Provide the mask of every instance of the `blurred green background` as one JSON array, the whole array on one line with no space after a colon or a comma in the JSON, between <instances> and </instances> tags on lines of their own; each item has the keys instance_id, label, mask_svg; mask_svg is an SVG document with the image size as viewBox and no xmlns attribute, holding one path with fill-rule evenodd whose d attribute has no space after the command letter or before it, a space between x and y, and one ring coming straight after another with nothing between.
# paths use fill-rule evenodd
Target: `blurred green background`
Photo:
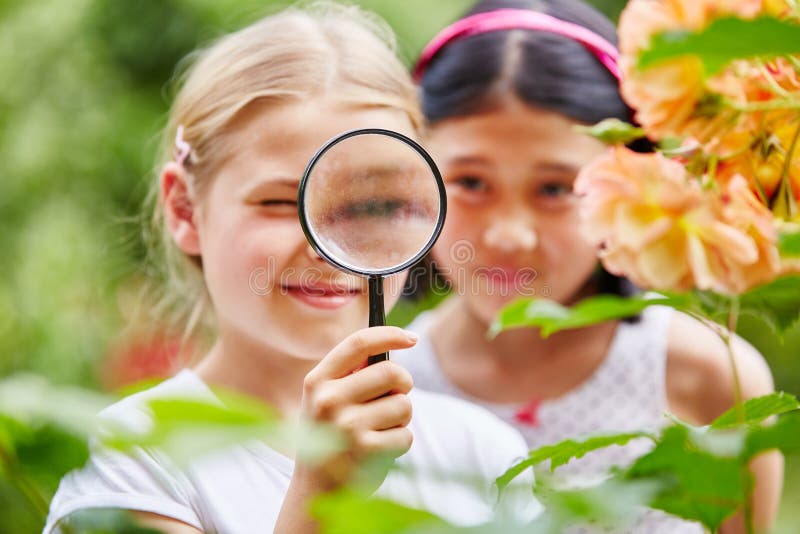
<instances>
[{"instance_id":1,"label":"blurred green background","mask_svg":"<svg viewBox=\"0 0 800 534\"><path fill-rule=\"evenodd\" d=\"M151 179L158 134L164 123L172 92L171 77L178 61L191 50L284 4L263 0L0 0L0 252L0 377L25 369L57 381L95 388L112 387L120 377L119 359L127 359L131 377L147 375L151 359L165 358L165 343L147 344L158 334L158 325L149 324L135 308L133 298L147 273L140 209ZM427 40L439 29L469 7L469 0L363 0L355 2L384 16L397 32L401 57L409 65ZM800 328L794 327L782 342L755 319L742 318L740 330L770 361L778 388L800 394L800 366L795 355L800 344ZM779 532L800 532L800 465L790 457ZM592 3L616 18L625 0L596 0ZM415 310L405 307L394 321L401 322Z\"/></svg>"}]
</instances>

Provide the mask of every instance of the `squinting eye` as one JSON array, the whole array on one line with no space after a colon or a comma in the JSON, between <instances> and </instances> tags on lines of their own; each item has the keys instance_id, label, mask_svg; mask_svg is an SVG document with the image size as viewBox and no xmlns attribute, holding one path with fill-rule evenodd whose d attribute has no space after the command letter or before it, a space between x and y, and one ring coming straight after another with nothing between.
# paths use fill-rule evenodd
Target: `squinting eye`
<instances>
[{"instance_id":1,"label":"squinting eye","mask_svg":"<svg viewBox=\"0 0 800 534\"><path fill-rule=\"evenodd\" d=\"M452 181L457 185L467 191L476 192L482 192L487 190L487 185L482 179L472 176L465 176Z\"/></svg>"},{"instance_id":2,"label":"squinting eye","mask_svg":"<svg viewBox=\"0 0 800 534\"><path fill-rule=\"evenodd\" d=\"M297 203L295 199L266 199L258 202L259 205L265 207L282 207L296 209Z\"/></svg>"}]
</instances>

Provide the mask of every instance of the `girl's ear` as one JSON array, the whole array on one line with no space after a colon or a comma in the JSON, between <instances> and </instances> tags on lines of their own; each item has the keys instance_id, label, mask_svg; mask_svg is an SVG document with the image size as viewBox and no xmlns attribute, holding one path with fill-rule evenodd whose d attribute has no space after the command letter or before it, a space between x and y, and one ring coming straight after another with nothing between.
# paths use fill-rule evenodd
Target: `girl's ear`
<instances>
[{"instance_id":1,"label":"girl's ear","mask_svg":"<svg viewBox=\"0 0 800 534\"><path fill-rule=\"evenodd\" d=\"M169 162L163 168L160 177L161 196L166 225L173 239L180 250L187 254L195 256L201 255L200 241L196 221L196 207L189 191L185 169L175 162Z\"/></svg>"}]
</instances>

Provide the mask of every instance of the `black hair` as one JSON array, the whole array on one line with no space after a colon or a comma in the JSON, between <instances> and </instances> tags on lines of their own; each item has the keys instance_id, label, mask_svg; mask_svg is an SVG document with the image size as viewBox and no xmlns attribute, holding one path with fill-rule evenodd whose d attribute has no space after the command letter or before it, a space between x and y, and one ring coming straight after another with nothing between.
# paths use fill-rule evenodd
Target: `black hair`
<instances>
[{"instance_id":1,"label":"black hair","mask_svg":"<svg viewBox=\"0 0 800 534\"><path fill-rule=\"evenodd\" d=\"M571 38L545 32L521 29L489 32L458 39L444 46L433 58L420 81L423 110L430 124L451 117L469 115L491 109L499 104L501 99L511 94L526 104L558 112L579 122L592 124L609 117L631 120L631 112L620 96L617 79L597 58L582 45ZM585 27L616 45L615 26L602 14L579 0L481 0L465 16L506 8L533 10Z\"/></svg>"},{"instance_id":2,"label":"black hair","mask_svg":"<svg viewBox=\"0 0 800 534\"><path fill-rule=\"evenodd\" d=\"M571 38L544 31L514 30L495 31L457 39L447 44L434 56L424 72L420 84L423 110L429 125L448 118L470 115L496 109L510 95L531 106L557 112L581 123L592 124L607 118L615 118L631 122L633 114L620 95L617 79L589 50ZM463 17L506 8L533 10L585 27L615 45L617 41L615 27L603 14L579 0L480 0ZM410 272L404 295L416 298L426 295L432 284L442 287L430 255ZM599 267L587 283L594 286L598 293L627 295L637 291L631 283ZM647 151L651 146L644 140L631 148Z\"/></svg>"}]
</instances>

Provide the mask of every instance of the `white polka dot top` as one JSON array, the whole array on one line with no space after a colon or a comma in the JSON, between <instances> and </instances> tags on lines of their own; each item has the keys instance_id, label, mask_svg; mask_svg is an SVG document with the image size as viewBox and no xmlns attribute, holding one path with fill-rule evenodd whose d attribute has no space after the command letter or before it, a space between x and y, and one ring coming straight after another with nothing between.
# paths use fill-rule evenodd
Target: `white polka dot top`
<instances>
[{"instance_id":1,"label":"white polka dot top","mask_svg":"<svg viewBox=\"0 0 800 534\"><path fill-rule=\"evenodd\" d=\"M391 358L410 370L416 388L445 393L482 405L519 430L531 449L590 434L639 430L656 430L670 422L665 416L668 409L666 395L666 347L667 333L674 309L652 305L644 311L637 322L620 323L614 335L606 357L590 378L560 397L526 405L489 403L475 398L462 391L444 375L436 359L429 332L430 313L422 313L407 328L421 335L417 345L411 349L393 353ZM614 446L590 453L559 468L555 473L578 485L589 483L605 475L611 466L626 466L650 449L653 443L646 439L636 439L623 446ZM629 532L653 534L702 533L700 525L679 520L654 511L648 511Z\"/></svg>"}]
</instances>

